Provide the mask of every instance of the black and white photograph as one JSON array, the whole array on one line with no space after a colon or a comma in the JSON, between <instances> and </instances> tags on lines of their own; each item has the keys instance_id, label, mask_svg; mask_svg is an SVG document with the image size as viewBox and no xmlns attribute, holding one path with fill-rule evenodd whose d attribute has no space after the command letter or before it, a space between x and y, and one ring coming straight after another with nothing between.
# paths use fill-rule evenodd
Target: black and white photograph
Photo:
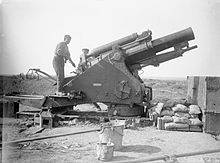
<instances>
[{"instance_id":1,"label":"black and white photograph","mask_svg":"<svg viewBox=\"0 0 220 163\"><path fill-rule=\"evenodd\" d=\"M100 163L104 162L115 163L140 163L144 162L161 163L220 163L220 20L220 0L214 0L0 0L0 142L0 162L5 163Z\"/></svg>"}]
</instances>

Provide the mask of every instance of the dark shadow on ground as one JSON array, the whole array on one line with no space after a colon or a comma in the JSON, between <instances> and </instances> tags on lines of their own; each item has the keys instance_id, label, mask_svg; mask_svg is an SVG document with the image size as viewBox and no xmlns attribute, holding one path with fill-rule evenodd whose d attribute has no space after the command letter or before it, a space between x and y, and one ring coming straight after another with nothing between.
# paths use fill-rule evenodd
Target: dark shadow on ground
<instances>
[{"instance_id":1,"label":"dark shadow on ground","mask_svg":"<svg viewBox=\"0 0 220 163\"><path fill-rule=\"evenodd\" d=\"M122 150L118 151L119 152L129 152L140 153L151 154L156 153L161 151L161 149L157 147L153 146L145 145L130 145L126 146L123 146ZM114 156L111 160L111 162L122 162L120 161L124 162L128 161L128 162L132 160L135 162L139 163L141 161L135 160L139 158L134 157L131 157L120 155L122 156Z\"/></svg>"},{"instance_id":2,"label":"dark shadow on ground","mask_svg":"<svg viewBox=\"0 0 220 163\"><path fill-rule=\"evenodd\" d=\"M159 148L154 146L144 145L130 145L126 146L123 146L123 147L121 151L122 152L129 152L142 153L146 153L151 154L160 152L162 150Z\"/></svg>"}]
</instances>

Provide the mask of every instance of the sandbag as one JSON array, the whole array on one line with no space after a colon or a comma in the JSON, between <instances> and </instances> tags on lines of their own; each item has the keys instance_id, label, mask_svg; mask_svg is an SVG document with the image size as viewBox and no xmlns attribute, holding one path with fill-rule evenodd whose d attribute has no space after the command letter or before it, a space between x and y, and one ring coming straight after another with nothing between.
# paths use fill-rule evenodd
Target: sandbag
<instances>
[{"instance_id":1,"label":"sandbag","mask_svg":"<svg viewBox=\"0 0 220 163\"><path fill-rule=\"evenodd\" d=\"M171 110L166 109L162 109L160 116L173 116L174 114L175 113Z\"/></svg>"},{"instance_id":2,"label":"sandbag","mask_svg":"<svg viewBox=\"0 0 220 163\"><path fill-rule=\"evenodd\" d=\"M201 112L201 110L198 105L190 105L189 108L189 114L200 114Z\"/></svg>"},{"instance_id":3,"label":"sandbag","mask_svg":"<svg viewBox=\"0 0 220 163\"><path fill-rule=\"evenodd\" d=\"M176 128L176 131L182 131L186 132L189 131L189 127L185 127L187 128Z\"/></svg>"},{"instance_id":4,"label":"sandbag","mask_svg":"<svg viewBox=\"0 0 220 163\"><path fill-rule=\"evenodd\" d=\"M181 117L183 117L190 118L190 114L182 112L175 112L174 116Z\"/></svg>"},{"instance_id":5,"label":"sandbag","mask_svg":"<svg viewBox=\"0 0 220 163\"><path fill-rule=\"evenodd\" d=\"M166 116L168 115L164 116L163 115L162 119L164 123L166 123L173 122L173 118L170 116Z\"/></svg>"},{"instance_id":6,"label":"sandbag","mask_svg":"<svg viewBox=\"0 0 220 163\"><path fill-rule=\"evenodd\" d=\"M180 117L174 116L172 117L173 119L174 124L175 123L179 123L190 124L190 122L188 118L186 117Z\"/></svg>"},{"instance_id":7,"label":"sandbag","mask_svg":"<svg viewBox=\"0 0 220 163\"><path fill-rule=\"evenodd\" d=\"M180 104L177 104L176 106L171 109L175 112L188 112L188 108L184 105Z\"/></svg>"},{"instance_id":8,"label":"sandbag","mask_svg":"<svg viewBox=\"0 0 220 163\"><path fill-rule=\"evenodd\" d=\"M189 125L189 131L198 132L202 132L203 131L201 127L199 126L193 125Z\"/></svg>"},{"instance_id":9,"label":"sandbag","mask_svg":"<svg viewBox=\"0 0 220 163\"><path fill-rule=\"evenodd\" d=\"M190 125L201 126L202 124L202 122L197 118L190 118L189 121L190 121Z\"/></svg>"},{"instance_id":10,"label":"sandbag","mask_svg":"<svg viewBox=\"0 0 220 163\"><path fill-rule=\"evenodd\" d=\"M165 123L165 129L167 130L172 129L183 128L187 128L190 126L188 124L178 123L170 122L172 123Z\"/></svg>"}]
</instances>

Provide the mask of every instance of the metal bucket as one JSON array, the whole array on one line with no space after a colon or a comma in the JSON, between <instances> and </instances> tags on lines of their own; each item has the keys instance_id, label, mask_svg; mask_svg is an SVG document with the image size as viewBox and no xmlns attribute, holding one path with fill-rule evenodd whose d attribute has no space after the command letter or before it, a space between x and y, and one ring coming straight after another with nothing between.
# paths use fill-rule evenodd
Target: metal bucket
<instances>
[{"instance_id":1,"label":"metal bucket","mask_svg":"<svg viewBox=\"0 0 220 163\"><path fill-rule=\"evenodd\" d=\"M99 133L99 138L101 143L105 143L112 142L114 143L114 150L121 150L122 148L123 133L124 127L124 120L123 122L121 121L116 120L114 121L109 122L111 123L103 124L102 129Z\"/></svg>"},{"instance_id":2,"label":"metal bucket","mask_svg":"<svg viewBox=\"0 0 220 163\"><path fill-rule=\"evenodd\" d=\"M97 156L98 160L106 161L110 160L113 156L114 152L114 144L112 143L97 143Z\"/></svg>"}]
</instances>

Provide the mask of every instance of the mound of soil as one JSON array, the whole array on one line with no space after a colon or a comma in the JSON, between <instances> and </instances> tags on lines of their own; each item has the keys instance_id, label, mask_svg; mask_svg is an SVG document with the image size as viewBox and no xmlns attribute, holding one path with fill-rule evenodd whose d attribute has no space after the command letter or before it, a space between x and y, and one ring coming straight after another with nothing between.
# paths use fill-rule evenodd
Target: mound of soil
<instances>
[{"instance_id":1,"label":"mound of soil","mask_svg":"<svg viewBox=\"0 0 220 163\"><path fill-rule=\"evenodd\" d=\"M43 95L54 94L56 90L56 85L55 87L54 82L51 81L47 78L41 78L33 80L19 78L21 77L19 76L13 75L15 76L0 76L0 93L3 94L17 93L24 94L34 94Z\"/></svg>"}]
</instances>

